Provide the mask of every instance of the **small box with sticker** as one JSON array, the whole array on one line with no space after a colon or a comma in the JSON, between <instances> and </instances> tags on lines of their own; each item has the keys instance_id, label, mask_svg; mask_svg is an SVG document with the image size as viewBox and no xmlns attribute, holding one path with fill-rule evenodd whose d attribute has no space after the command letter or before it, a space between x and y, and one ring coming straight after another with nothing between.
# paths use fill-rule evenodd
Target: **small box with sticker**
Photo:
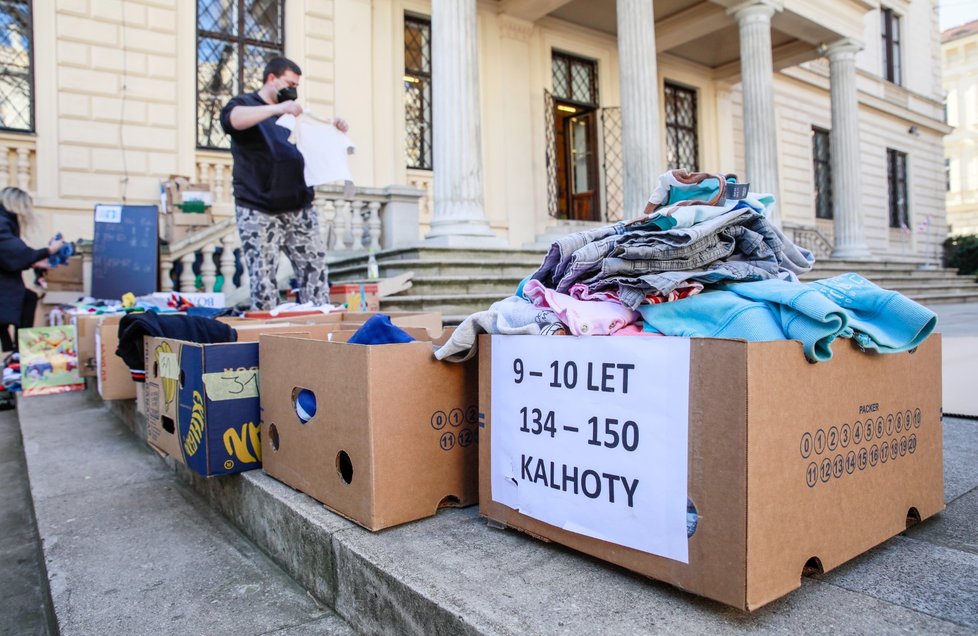
<instances>
[{"instance_id":1,"label":"small box with sticker","mask_svg":"<svg viewBox=\"0 0 978 636\"><path fill-rule=\"evenodd\" d=\"M255 324L236 327L238 342L201 344L160 337L144 337L146 380L144 396L148 444L162 455L171 456L200 474L209 477L236 473L261 467L258 337L263 333L280 333L298 336L323 336L339 327L329 325Z\"/></svg>"}]
</instances>

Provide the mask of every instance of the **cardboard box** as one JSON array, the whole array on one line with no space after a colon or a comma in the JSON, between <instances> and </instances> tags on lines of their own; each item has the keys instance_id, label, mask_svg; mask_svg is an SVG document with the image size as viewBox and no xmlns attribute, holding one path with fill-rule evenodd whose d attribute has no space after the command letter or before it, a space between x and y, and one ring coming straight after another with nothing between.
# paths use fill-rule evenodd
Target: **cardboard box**
<instances>
[{"instance_id":1,"label":"cardboard box","mask_svg":"<svg viewBox=\"0 0 978 636\"><path fill-rule=\"evenodd\" d=\"M147 337L145 347L147 355L156 358L148 370L146 383L147 439L149 444L164 454L172 456L203 476L213 476L235 473L260 467L261 453L259 439L258 346L256 342L202 344Z\"/></svg>"},{"instance_id":2,"label":"cardboard box","mask_svg":"<svg viewBox=\"0 0 978 636\"><path fill-rule=\"evenodd\" d=\"M46 270L44 277L49 291L75 291L82 292L84 288L83 269L83 261L80 254L70 258L66 264Z\"/></svg>"},{"instance_id":3,"label":"cardboard box","mask_svg":"<svg viewBox=\"0 0 978 636\"><path fill-rule=\"evenodd\" d=\"M431 342L368 346L335 341L350 334L334 334L334 342L263 334L261 338L262 446L265 473L311 496L339 514L373 531L434 515L442 505L466 506L477 502L477 390L476 365L442 363L433 358ZM295 407L296 394L303 388L314 392L317 411L305 424L300 420ZM414 335L424 337L420 329Z\"/></svg>"},{"instance_id":4,"label":"cardboard box","mask_svg":"<svg viewBox=\"0 0 978 636\"><path fill-rule=\"evenodd\" d=\"M137 300L147 305L155 306L161 309L166 310L172 309L168 303L174 294L178 295L191 303L195 306L200 307L221 308L226 307L226 298L224 293L220 292L153 292L153 293L137 298Z\"/></svg>"},{"instance_id":5,"label":"cardboard box","mask_svg":"<svg viewBox=\"0 0 978 636\"><path fill-rule=\"evenodd\" d=\"M212 225L213 219L210 208L213 202L211 190L207 184L192 183L188 177L177 175L170 175L169 179L163 184L162 210L164 218L161 224L162 238L169 243L175 243L196 232ZM209 208L201 213L181 211L177 206L192 201L200 202Z\"/></svg>"},{"instance_id":6,"label":"cardboard box","mask_svg":"<svg viewBox=\"0 0 978 636\"><path fill-rule=\"evenodd\" d=\"M850 341L837 340L832 361L809 365L796 341L765 342L689 339L687 358L657 354L656 342L681 338L575 338L482 336L480 340L480 408L486 418L480 439L480 512L485 517L743 610L754 610L798 588L804 569L830 570L905 530L910 521L928 518L944 509L941 406L941 338L935 333L914 352L880 355L859 352ZM678 486L661 498L639 502L641 494L660 485L647 479L664 461L649 462L658 447L673 444L679 437L689 452L664 459L682 466ZM640 517L678 494L680 507L649 524L624 523L605 530L602 514ZM656 528L659 522L671 531L679 526L682 555L669 557L621 544L632 541L674 541L678 538ZM659 390L680 384L688 376L688 393L660 394ZM637 389L646 408L623 408ZM519 400L542 413L522 420ZM656 413L674 406L682 413L660 422ZM606 353L585 351L597 341L618 341L613 345L598 344ZM632 395L622 394L625 379L631 382ZM520 451L521 446L543 448L532 454ZM577 456L580 463L570 466L563 458ZM519 498L515 507L502 501Z\"/></svg>"},{"instance_id":7,"label":"cardboard box","mask_svg":"<svg viewBox=\"0 0 978 636\"><path fill-rule=\"evenodd\" d=\"M248 312L248 318L223 317L217 319L234 327L256 320L266 324L288 323L293 324L325 324L337 326L345 330L355 330L377 312L358 312L337 311L328 313L287 312L274 317L268 312ZM393 324L404 329L415 328L427 330L429 338L439 338L443 330L442 316L440 312L381 312L390 317Z\"/></svg>"},{"instance_id":8,"label":"cardboard box","mask_svg":"<svg viewBox=\"0 0 978 636\"><path fill-rule=\"evenodd\" d=\"M262 333L277 333L326 338L333 328L319 325L252 325L237 327L238 341L234 343L198 344L167 338L145 336L144 341L146 381L143 387L148 444L162 454L174 457L203 476L214 476L241 472L259 467L261 463L261 448L258 440L261 414L258 390L258 339Z\"/></svg>"},{"instance_id":9,"label":"cardboard box","mask_svg":"<svg viewBox=\"0 0 978 636\"><path fill-rule=\"evenodd\" d=\"M163 231L162 239L170 243L175 243L194 233L213 225L213 217L210 210L202 213L189 213L183 212L177 209L165 215L164 222L161 226Z\"/></svg>"},{"instance_id":10,"label":"cardboard box","mask_svg":"<svg viewBox=\"0 0 978 636\"><path fill-rule=\"evenodd\" d=\"M103 400L136 399L136 387L131 375L129 368L123 360L115 353L119 345L118 329L121 316L104 316L94 329L97 373L97 389Z\"/></svg>"},{"instance_id":11,"label":"cardboard box","mask_svg":"<svg viewBox=\"0 0 978 636\"><path fill-rule=\"evenodd\" d=\"M102 316L87 314L71 315L71 322L76 326L76 345L78 358L79 372L82 377L97 377L97 359L95 335L95 330Z\"/></svg>"},{"instance_id":12,"label":"cardboard box","mask_svg":"<svg viewBox=\"0 0 978 636\"><path fill-rule=\"evenodd\" d=\"M178 175L170 175L169 179L163 184L164 200L164 210L169 213L179 209L175 205L193 201L200 201L208 205L212 204L213 200L209 185L201 183L192 183L189 177Z\"/></svg>"},{"instance_id":13,"label":"cardboard box","mask_svg":"<svg viewBox=\"0 0 978 636\"><path fill-rule=\"evenodd\" d=\"M338 284L330 286L330 303L334 305L345 305L350 311L369 312L379 312L378 284L374 283L353 283L351 284Z\"/></svg>"}]
</instances>

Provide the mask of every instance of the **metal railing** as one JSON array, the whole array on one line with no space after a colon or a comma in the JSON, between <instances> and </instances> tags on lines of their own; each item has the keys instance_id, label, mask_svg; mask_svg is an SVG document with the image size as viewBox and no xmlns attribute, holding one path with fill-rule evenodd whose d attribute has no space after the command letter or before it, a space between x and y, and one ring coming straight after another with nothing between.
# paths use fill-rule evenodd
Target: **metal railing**
<instances>
[{"instance_id":1,"label":"metal railing","mask_svg":"<svg viewBox=\"0 0 978 636\"><path fill-rule=\"evenodd\" d=\"M785 235L795 244L811 251L817 259L824 259L830 257L834 247L831 241L823 235L817 227L790 223L785 222L782 229Z\"/></svg>"}]
</instances>

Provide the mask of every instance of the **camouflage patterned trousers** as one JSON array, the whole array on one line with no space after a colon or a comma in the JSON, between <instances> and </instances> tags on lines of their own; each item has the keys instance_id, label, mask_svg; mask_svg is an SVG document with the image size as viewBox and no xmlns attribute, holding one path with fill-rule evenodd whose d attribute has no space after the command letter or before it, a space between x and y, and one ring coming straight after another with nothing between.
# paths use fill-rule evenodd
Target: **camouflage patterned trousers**
<instances>
[{"instance_id":1,"label":"camouflage patterned trousers","mask_svg":"<svg viewBox=\"0 0 978 636\"><path fill-rule=\"evenodd\" d=\"M280 252L284 252L292 264L299 286L300 302L329 303L329 293L327 278L326 247L321 235L318 215L312 205L299 211L270 214L236 205L236 220L242 248L242 256L250 283L252 308L260 310L270 310L280 303L276 277Z\"/></svg>"}]
</instances>

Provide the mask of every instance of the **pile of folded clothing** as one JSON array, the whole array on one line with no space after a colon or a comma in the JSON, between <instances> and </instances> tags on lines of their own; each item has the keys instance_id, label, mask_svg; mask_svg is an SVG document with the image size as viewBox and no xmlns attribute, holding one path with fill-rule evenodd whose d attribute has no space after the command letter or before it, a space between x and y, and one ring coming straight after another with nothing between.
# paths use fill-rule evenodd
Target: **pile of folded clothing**
<instances>
[{"instance_id":1,"label":"pile of folded clothing","mask_svg":"<svg viewBox=\"0 0 978 636\"><path fill-rule=\"evenodd\" d=\"M435 355L440 359L460 362L473 356L478 333L564 335L656 335L739 338L750 340L796 339L803 342L805 354L812 362L831 358L831 342L838 337L854 338L861 348L885 352L903 351L915 347L933 331L937 318L931 311L895 292L882 289L855 273L804 285L797 276L811 270L815 260L811 252L792 243L770 219L775 201L773 195L753 193L734 176L674 171L661 175L643 217L565 236L553 243L540 268L523 280L514 295L466 319Z\"/></svg>"}]
</instances>

